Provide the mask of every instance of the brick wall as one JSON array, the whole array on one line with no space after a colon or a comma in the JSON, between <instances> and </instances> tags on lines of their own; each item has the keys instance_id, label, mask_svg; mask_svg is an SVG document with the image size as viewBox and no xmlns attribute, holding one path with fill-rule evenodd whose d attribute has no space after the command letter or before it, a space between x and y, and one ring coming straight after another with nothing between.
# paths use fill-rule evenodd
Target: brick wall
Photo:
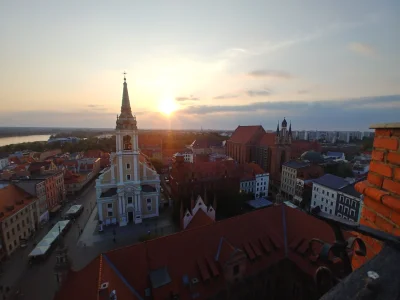
<instances>
[{"instance_id":1,"label":"brick wall","mask_svg":"<svg viewBox=\"0 0 400 300\"><path fill-rule=\"evenodd\" d=\"M400 236L400 123L392 123L390 124L380 124L372 125L371 128L375 129L375 136L373 146L372 158L368 175L367 180L361 182L356 185L356 190L364 195L364 205L360 220L360 224L381 230L395 235ZM353 261L353 267L357 268L380 251L382 247L381 243L369 237L360 235L367 247L367 257L365 258L354 256Z\"/></svg>"}]
</instances>

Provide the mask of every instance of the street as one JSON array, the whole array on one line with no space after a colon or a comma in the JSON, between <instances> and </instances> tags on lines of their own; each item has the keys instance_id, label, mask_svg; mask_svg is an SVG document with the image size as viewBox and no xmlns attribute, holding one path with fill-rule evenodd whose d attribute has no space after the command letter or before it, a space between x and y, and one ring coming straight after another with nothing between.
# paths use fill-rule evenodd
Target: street
<instances>
[{"instance_id":1,"label":"street","mask_svg":"<svg viewBox=\"0 0 400 300\"><path fill-rule=\"evenodd\" d=\"M144 219L142 224L137 225L129 224L124 227L110 226L105 228L103 233L98 233L98 223L95 188L95 183L93 180L84 190L76 201L79 204L84 205L84 210L67 232L64 237L64 241L68 248L68 254L71 261L73 270L80 270L101 253L117 248L138 242L140 238L146 236L149 232L158 235L164 235L173 233L179 230L172 224L171 217L171 208L160 208L160 217L152 219ZM16 288L20 290L20 294L17 299L31 299L52 300L57 289L57 285L54 273L54 267L56 263L55 253L54 249L47 259L37 264L33 264L31 268L28 267L28 255L33 249L33 240L30 240L27 248L17 250L3 266L3 275L0 281L0 286L7 287ZM51 226L61 219L61 217L69 208L75 200L67 204L58 216L50 220L49 225L36 232L36 236L34 240L38 242L46 235ZM113 230L116 233L114 242Z\"/></svg>"}]
</instances>

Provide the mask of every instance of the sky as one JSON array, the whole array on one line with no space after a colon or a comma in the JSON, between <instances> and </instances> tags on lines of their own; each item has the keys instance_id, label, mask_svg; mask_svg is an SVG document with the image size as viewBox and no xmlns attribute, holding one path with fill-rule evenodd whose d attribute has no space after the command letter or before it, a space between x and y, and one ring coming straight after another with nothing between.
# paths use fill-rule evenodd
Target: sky
<instances>
[{"instance_id":1,"label":"sky","mask_svg":"<svg viewBox=\"0 0 400 300\"><path fill-rule=\"evenodd\" d=\"M344 0L329 1L267 0L214 0L90 1L34 1L28 0L0 1L0 126L34 126L115 128L116 116L120 110L122 95L123 71L127 72L127 80L132 109L137 118L139 129L234 129L239 125L263 125L266 130L276 128L276 124L284 118L291 121L293 130L368 130L369 124L400 121L400 1Z\"/></svg>"}]
</instances>

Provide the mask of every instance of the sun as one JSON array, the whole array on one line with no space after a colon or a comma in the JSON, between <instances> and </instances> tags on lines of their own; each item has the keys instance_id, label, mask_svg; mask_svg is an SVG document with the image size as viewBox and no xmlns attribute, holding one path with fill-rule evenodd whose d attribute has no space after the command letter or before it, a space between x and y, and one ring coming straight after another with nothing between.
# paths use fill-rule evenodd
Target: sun
<instances>
[{"instance_id":1,"label":"sun","mask_svg":"<svg viewBox=\"0 0 400 300\"><path fill-rule=\"evenodd\" d=\"M159 111L164 114L169 116L170 115L177 109L177 105L175 101L171 99L165 99L161 101L159 107Z\"/></svg>"}]
</instances>

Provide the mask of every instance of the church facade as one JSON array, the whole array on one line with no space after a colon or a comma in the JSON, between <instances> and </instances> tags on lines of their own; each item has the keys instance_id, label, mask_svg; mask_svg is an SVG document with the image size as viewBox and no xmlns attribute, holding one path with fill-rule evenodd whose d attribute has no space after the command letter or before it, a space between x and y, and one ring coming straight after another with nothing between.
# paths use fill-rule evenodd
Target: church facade
<instances>
[{"instance_id":1,"label":"church facade","mask_svg":"<svg viewBox=\"0 0 400 300\"><path fill-rule=\"evenodd\" d=\"M132 113L127 87L126 78L124 78L121 112L117 117L116 124L116 152L111 154L110 159L110 167L103 172L96 181L96 193L98 213L99 220L105 225L112 224L119 224L119 226L124 226L130 223L140 224L144 218L158 217L159 213L160 184L160 178L148 158L140 152L138 138L138 131L136 118Z\"/></svg>"}]
</instances>

